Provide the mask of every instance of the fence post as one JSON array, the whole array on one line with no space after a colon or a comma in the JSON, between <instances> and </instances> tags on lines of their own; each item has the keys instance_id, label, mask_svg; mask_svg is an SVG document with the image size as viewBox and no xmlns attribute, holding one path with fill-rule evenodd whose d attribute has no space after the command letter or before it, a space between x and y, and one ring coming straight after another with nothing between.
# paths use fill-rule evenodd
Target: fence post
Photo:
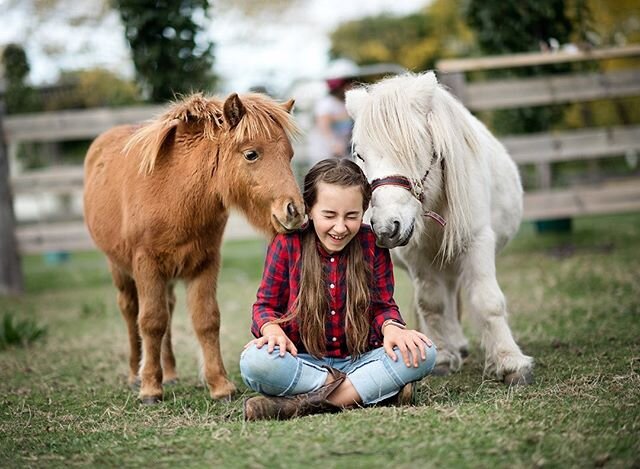
<instances>
[{"instance_id":1,"label":"fence post","mask_svg":"<svg viewBox=\"0 0 640 469\"><path fill-rule=\"evenodd\" d=\"M443 85L447 87L452 94L457 97L459 101L466 105L467 98L466 95L466 83L465 72L462 71L458 72L444 72L439 75L439 80Z\"/></svg>"},{"instance_id":2,"label":"fence post","mask_svg":"<svg viewBox=\"0 0 640 469\"><path fill-rule=\"evenodd\" d=\"M17 294L23 293L24 287L21 263L15 232L15 219L13 209L13 201L10 184L10 178L8 154L4 133L3 121L4 111L4 102L0 98L0 295Z\"/></svg>"}]
</instances>

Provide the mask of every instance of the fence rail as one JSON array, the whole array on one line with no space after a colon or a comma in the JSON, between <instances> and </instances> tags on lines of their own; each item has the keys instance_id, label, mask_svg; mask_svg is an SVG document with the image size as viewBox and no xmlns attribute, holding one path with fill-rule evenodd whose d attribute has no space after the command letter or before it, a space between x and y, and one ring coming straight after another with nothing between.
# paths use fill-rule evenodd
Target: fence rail
<instances>
[{"instance_id":1,"label":"fence rail","mask_svg":"<svg viewBox=\"0 0 640 469\"><path fill-rule=\"evenodd\" d=\"M622 71L557 75L535 78L526 78L503 80L493 80L489 82L469 83L463 95L459 96L467 107L474 111L515 108L526 106L534 106L594 100L626 97L640 95L640 70L622 70Z\"/></svg>"},{"instance_id":2,"label":"fence rail","mask_svg":"<svg viewBox=\"0 0 640 469\"><path fill-rule=\"evenodd\" d=\"M5 138L8 142L15 143L26 141L39 142L92 139L106 130L117 125L138 123L151 118L162 112L164 106L137 106L139 107L106 108L72 111L48 112L43 113L11 116L4 119L4 126Z\"/></svg>"},{"instance_id":3,"label":"fence rail","mask_svg":"<svg viewBox=\"0 0 640 469\"><path fill-rule=\"evenodd\" d=\"M615 127L582 129L568 132L560 132L529 134L515 137L505 137L501 140L516 163L521 164L579 160L583 160L622 155L640 149L640 126L617 126Z\"/></svg>"},{"instance_id":4,"label":"fence rail","mask_svg":"<svg viewBox=\"0 0 640 469\"><path fill-rule=\"evenodd\" d=\"M587 186L578 186L567 189L533 192L525 195L525 206L524 215L525 219L533 220L561 218L582 215L590 215L608 213L634 212L640 210L640 178L608 182Z\"/></svg>"},{"instance_id":5,"label":"fence rail","mask_svg":"<svg viewBox=\"0 0 640 469\"><path fill-rule=\"evenodd\" d=\"M525 53L466 59L449 59L438 61L437 70L443 73L457 73L462 72L511 68L516 68L563 63L593 61L616 59L640 56L640 43L628 46L586 50L579 50L559 51L551 53Z\"/></svg>"}]
</instances>

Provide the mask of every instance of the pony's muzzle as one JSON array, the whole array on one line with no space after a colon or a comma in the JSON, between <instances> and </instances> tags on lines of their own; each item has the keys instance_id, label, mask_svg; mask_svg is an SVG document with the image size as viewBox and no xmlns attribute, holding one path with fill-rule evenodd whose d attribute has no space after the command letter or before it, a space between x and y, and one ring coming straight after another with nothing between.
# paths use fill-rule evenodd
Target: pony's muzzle
<instances>
[{"instance_id":1,"label":"pony's muzzle","mask_svg":"<svg viewBox=\"0 0 640 469\"><path fill-rule=\"evenodd\" d=\"M297 205L293 200L289 199L281 205L282 211L282 216L274 215L274 217L284 230L289 231L297 229L301 227L305 219L305 215L304 205L302 204Z\"/></svg>"},{"instance_id":2,"label":"pony's muzzle","mask_svg":"<svg viewBox=\"0 0 640 469\"><path fill-rule=\"evenodd\" d=\"M395 219L387 223L381 224L372 220L371 225L375 235L376 235L376 243L378 246L390 249L399 246L403 246L408 243L413 233L413 225L404 234L401 229L401 224L399 220Z\"/></svg>"}]
</instances>

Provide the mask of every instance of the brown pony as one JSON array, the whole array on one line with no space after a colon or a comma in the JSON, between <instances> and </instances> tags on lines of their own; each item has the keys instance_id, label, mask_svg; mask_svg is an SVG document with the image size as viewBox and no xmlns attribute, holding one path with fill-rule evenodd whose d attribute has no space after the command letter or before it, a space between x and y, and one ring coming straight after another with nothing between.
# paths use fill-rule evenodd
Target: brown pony
<instances>
[{"instance_id":1,"label":"brown pony","mask_svg":"<svg viewBox=\"0 0 640 469\"><path fill-rule=\"evenodd\" d=\"M202 348L204 359L204 376L213 399L232 395L236 388L227 378L220 352L219 334L220 314L216 298L217 279L220 263L220 246L230 207L237 207L255 227L270 235L299 227L304 219L304 204L290 167L293 152L289 137L298 131L290 116L293 100L281 105L260 94L230 95L224 102L197 94L171 106L165 114L141 127L127 126L116 127L99 136L90 146L85 162L85 184L84 201L85 219L94 242L107 256L114 283L118 290L118 303L127 325L131 352L129 364L129 385L140 383L140 400L147 404L162 400L162 384L176 380L175 360L171 344L170 325L175 299L173 292L173 279L184 279L187 285L187 301L194 329Z\"/></svg>"}]
</instances>

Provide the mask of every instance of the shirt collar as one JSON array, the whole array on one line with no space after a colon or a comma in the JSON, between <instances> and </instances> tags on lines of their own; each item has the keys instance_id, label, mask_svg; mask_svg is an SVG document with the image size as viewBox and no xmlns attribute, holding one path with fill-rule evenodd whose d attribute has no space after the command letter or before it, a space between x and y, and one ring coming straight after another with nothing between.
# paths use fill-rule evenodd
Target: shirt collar
<instances>
[{"instance_id":1,"label":"shirt collar","mask_svg":"<svg viewBox=\"0 0 640 469\"><path fill-rule=\"evenodd\" d=\"M328 259L332 257L336 258L340 256L342 252L329 253L325 248L317 237L316 238L316 244L318 251L318 252L323 259Z\"/></svg>"}]
</instances>

